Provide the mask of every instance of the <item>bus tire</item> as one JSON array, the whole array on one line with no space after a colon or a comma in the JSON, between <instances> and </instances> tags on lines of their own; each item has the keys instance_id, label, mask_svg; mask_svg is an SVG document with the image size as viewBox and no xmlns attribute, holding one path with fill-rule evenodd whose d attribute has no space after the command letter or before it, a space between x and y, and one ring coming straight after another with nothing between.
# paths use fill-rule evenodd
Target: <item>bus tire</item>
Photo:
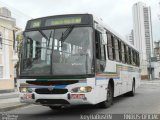
<instances>
[{"instance_id":1,"label":"bus tire","mask_svg":"<svg viewBox=\"0 0 160 120\"><path fill-rule=\"evenodd\" d=\"M107 93L107 99L104 101L100 103L99 104L100 108L109 108L113 103L113 89L111 83L108 84Z\"/></svg>"},{"instance_id":2,"label":"bus tire","mask_svg":"<svg viewBox=\"0 0 160 120\"><path fill-rule=\"evenodd\" d=\"M62 106L49 106L50 109L54 110L58 110L62 109Z\"/></svg>"},{"instance_id":3,"label":"bus tire","mask_svg":"<svg viewBox=\"0 0 160 120\"><path fill-rule=\"evenodd\" d=\"M126 95L130 96L134 96L135 94L135 81L133 81L132 84L132 90Z\"/></svg>"}]
</instances>

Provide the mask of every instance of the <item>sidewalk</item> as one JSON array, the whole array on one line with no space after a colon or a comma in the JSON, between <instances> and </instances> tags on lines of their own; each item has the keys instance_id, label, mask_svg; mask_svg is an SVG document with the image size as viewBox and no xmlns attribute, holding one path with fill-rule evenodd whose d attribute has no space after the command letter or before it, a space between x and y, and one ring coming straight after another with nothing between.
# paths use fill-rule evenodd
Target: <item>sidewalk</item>
<instances>
[{"instance_id":1,"label":"sidewalk","mask_svg":"<svg viewBox=\"0 0 160 120\"><path fill-rule=\"evenodd\" d=\"M21 104L18 97L18 95L19 97L18 92L12 92L10 93L1 93L0 96L0 112L4 112L17 108L22 107L27 105L28 104L22 103Z\"/></svg>"},{"instance_id":2,"label":"sidewalk","mask_svg":"<svg viewBox=\"0 0 160 120\"><path fill-rule=\"evenodd\" d=\"M157 79L153 80L141 80L141 84L149 84L160 85L160 79Z\"/></svg>"}]
</instances>

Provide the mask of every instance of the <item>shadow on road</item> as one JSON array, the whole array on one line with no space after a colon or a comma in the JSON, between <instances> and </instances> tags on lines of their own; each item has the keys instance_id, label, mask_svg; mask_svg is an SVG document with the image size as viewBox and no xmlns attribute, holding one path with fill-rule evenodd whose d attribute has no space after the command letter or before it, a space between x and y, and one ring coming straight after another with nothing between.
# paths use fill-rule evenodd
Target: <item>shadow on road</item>
<instances>
[{"instance_id":1,"label":"shadow on road","mask_svg":"<svg viewBox=\"0 0 160 120\"><path fill-rule=\"evenodd\" d=\"M109 113L108 114L110 113L110 109L112 109L112 107L120 102L126 100L124 99L128 99L131 98L126 96L126 95L121 95L121 96L114 98L114 103L111 107L106 109L104 108L99 108L98 105L78 105L74 106L66 107L62 109L58 110L47 109L46 111L43 111L43 113L36 114L32 114L31 116L36 117L49 116L47 115L52 116L77 116L77 115L79 116L83 114L96 114L98 113L105 114ZM138 95L137 93L136 95ZM104 112L105 109L105 113Z\"/></svg>"}]
</instances>

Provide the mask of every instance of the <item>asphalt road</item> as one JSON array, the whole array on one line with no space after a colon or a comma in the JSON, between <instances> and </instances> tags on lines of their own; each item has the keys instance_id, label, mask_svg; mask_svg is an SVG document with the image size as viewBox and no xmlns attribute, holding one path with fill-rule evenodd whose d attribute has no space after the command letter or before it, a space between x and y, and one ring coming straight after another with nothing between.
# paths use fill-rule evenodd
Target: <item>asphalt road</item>
<instances>
[{"instance_id":1,"label":"asphalt road","mask_svg":"<svg viewBox=\"0 0 160 120\"><path fill-rule=\"evenodd\" d=\"M133 113L139 113L154 114L159 113L160 115L160 79L159 81L153 82L143 82L140 87L136 90L136 95L133 97L128 97L123 95L118 97L114 99L114 103L110 108L106 109L96 108L98 107L90 105L80 106L74 106L63 109L58 111L54 111L47 107L43 106L31 105L21 108L10 111L7 113L14 114L20 114L18 120L70 120L83 119L82 115L86 115L105 114L114 114Z\"/></svg>"}]
</instances>

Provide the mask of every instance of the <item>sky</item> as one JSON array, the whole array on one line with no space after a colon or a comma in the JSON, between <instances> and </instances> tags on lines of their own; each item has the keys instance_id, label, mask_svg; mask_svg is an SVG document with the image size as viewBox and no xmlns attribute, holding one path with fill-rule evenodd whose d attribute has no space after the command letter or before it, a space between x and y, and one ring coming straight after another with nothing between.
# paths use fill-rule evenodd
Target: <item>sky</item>
<instances>
[{"instance_id":1,"label":"sky","mask_svg":"<svg viewBox=\"0 0 160 120\"><path fill-rule=\"evenodd\" d=\"M101 18L103 21L105 23L113 29L118 33L125 37L125 35L130 33L131 29L133 29L132 12L132 8L133 4L140 1L146 3L146 5L151 7L152 19L153 33L153 37L154 41L160 40L160 19L158 19L158 12L160 15L160 9L159 4L160 0L0 0L0 6L5 6L9 8L12 12L12 16L17 19L17 24L20 28L24 29L27 20L34 18L47 16L63 14L82 13L89 13L93 14L99 18Z\"/></svg>"}]
</instances>

